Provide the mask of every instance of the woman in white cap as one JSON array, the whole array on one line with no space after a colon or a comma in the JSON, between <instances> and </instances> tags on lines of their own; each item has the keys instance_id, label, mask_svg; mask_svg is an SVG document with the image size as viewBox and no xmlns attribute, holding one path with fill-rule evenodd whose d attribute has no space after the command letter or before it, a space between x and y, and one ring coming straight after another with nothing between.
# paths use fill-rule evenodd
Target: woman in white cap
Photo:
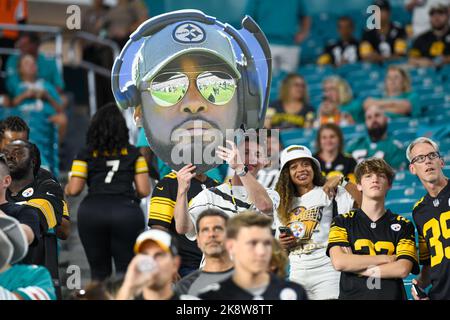
<instances>
[{"instance_id":1,"label":"woman in white cap","mask_svg":"<svg viewBox=\"0 0 450 320\"><path fill-rule=\"evenodd\" d=\"M322 174L319 161L312 156L310 151L307 147L299 145L292 145L281 151L281 169L280 176L275 188L280 196L280 205L278 209L278 216L274 218L278 228L277 232L282 246L289 251L290 273L290 280L300 283L306 290L309 298L314 300L337 299L339 294L339 287L340 273L335 271L330 260L326 255L326 249L331 221L334 215L346 213L360 202L361 196L355 185L347 181L343 175L331 177L326 181Z\"/></svg>"}]
</instances>

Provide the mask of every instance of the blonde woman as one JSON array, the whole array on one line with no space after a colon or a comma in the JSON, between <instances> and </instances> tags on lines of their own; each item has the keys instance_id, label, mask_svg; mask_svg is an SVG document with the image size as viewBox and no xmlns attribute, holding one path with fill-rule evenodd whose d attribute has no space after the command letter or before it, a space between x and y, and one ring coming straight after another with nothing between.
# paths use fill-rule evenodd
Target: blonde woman
<instances>
[{"instance_id":1,"label":"blonde woman","mask_svg":"<svg viewBox=\"0 0 450 320\"><path fill-rule=\"evenodd\" d=\"M375 105L380 106L385 112L386 116L393 118L405 116L411 116L416 117L420 115L420 107L417 94L411 91L411 80L406 70L397 66L390 66L387 71L385 82L385 92L383 98L378 98L368 97L363 104L364 110L367 110L370 106Z\"/></svg>"},{"instance_id":2,"label":"blonde woman","mask_svg":"<svg viewBox=\"0 0 450 320\"><path fill-rule=\"evenodd\" d=\"M324 124L329 123L333 123L337 125L342 125L342 126L354 124L354 119L348 109L352 109L352 102L353 96L351 88L347 82L342 78L338 76L329 76L323 82L323 101L319 107L319 116L314 125L315 127L319 127Z\"/></svg>"},{"instance_id":3,"label":"blonde woman","mask_svg":"<svg viewBox=\"0 0 450 320\"><path fill-rule=\"evenodd\" d=\"M293 73L286 76L282 82L279 99L271 103L270 103L266 118L266 128L277 128L281 129L290 128L296 128L311 127L315 114L314 108L309 104L309 100L307 86L305 79L297 74Z\"/></svg>"}]
</instances>

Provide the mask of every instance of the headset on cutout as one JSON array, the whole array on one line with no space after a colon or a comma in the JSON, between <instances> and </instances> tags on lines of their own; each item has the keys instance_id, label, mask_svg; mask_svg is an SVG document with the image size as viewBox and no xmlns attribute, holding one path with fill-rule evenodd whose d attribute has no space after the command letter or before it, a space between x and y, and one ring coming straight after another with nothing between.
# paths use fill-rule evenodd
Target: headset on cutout
<instances>
[{"instance_id":1,"label":"headset on cutout","mask_svg":"<svg viewBox=\"0 0 450 320\"><path fill-rule=\"evenodd\" d=\"M143 23L130 37L120 54L115 60L112 70L111 84L113 93L118 106L122 109L139 106L141 97L135 83L129 80L121 90L120 85L120 74L130 74L130 70L121 70L130 67L123 64L126 56L133 61L136 52L130 51L131 46L144 37L151 36L167 26L175 23L187 21L198 22L214 26L219 31L223 31L231 42L237 61L236 65L242 77L238 94L239 104L243 109L243 128L262 128L269 98L272 72L270 47L267 40L261 29L251 17L245 16L242 21L242 29L237 30L229 24L217 21L215 17L209 16L198 10L189 9L170 12L152 18Z\"/></svg>"}]
</instances>

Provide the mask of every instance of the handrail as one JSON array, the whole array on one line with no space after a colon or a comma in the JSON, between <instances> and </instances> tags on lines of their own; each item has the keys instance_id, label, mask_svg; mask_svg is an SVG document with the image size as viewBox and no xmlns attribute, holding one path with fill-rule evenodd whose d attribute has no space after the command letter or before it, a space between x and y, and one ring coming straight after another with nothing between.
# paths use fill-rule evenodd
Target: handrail
<instances>
[{"instance_id":1,"label":"handrail","mask_svg":"<svg viewBox=\"0 0 450 320\"><path fill-rule=\"evenodd\" d=\"M26 24L10 24L0 23L0 30L13 30L22 31L37 32L41 32L50 33L55 35L55 56L58 68L61 75L63 74L62 55L63 49L63 45L62 28L53 26L49 26Z\"/></svg>"},{"instance_id":2,"label":"handrail","mask_svg":"<svg viewBox=\"0 0 450 320\"><path fill-rule=\"evenodd\" d=\"M79 31L73 34L72 33L72 37L70 41L69 50L69 54L72 59L74 58L74 46L76 41L81 39L86 40L89 42L97 43L108 47L112 50L114 58L120 54L120 49L117 43L112 40L106 39L91 33L83 31Z\"/></svg>"}]
</instances>

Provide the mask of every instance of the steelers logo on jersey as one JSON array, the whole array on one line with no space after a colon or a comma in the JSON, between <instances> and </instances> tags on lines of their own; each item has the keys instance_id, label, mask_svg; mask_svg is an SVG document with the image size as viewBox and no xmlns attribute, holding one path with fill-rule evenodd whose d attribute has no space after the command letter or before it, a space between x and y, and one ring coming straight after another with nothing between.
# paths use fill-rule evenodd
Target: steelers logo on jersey
<instances>
[{"instance_id":1,"label":"steelers logo on jersey","mask_svg":"<svg viewBox=\"0 0 450 320\"><path fill-rule=\"evenodd\" d=\"M303 238L305 234L305 229L306 231L305 225L301 222L295 222L291 224L290 223L290 228L292 231L294 236L298 238Z\"/></svg>"}]
</instances>

